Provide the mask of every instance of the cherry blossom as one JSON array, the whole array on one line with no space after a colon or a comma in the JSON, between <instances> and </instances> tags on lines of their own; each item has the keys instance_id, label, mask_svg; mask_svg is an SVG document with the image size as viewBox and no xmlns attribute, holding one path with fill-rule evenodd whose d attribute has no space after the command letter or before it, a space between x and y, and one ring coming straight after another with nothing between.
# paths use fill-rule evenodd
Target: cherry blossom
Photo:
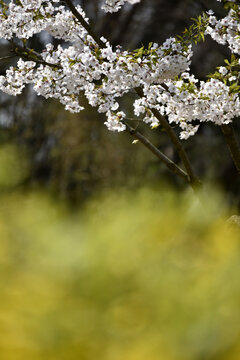
<instances>
[{"instance_id":1,"label":"cherry blossom","mask_svg":"<svg viewBox=\"0 0 240 360\"><path fill-rule=\"evenodd\" d=\"M214 76L205 81L199 81L190 73L191 61L193 55L191 41L172 37L160 45L151 43L147 48L143 47L134 51L127 51L119 47L115 48L103 37L98 40L88 29L89 22L87 16L79 5L75 8L81 18L81 22L63 1L55 0L50 1L38 0L28 0L2 2L0 14L0 37L11 42L14 50L19 57L16 67L10 67L0 79L0 90L11 95L19 95L27 84L31 84L38 95L48 98L57 98L70 112L78 112L84 109L81 103L82 94L86 97L90 105L97 108L98 112L106 114L107 119L105 123L110 131L124 131L126 115L123 110L119 110L119 98L140 88L143 96L133 102L134 114L153 128L159 126L159 120L154 114L154 110L168 119L169 124L177 124L181 130L180 138L185 139L195 134L202 122L212 122L217 125L227 124L240 114L238 87L239 79L235 71L239 64L238 56L240 53L240 28L239 5L232 5L224 18L218 19L210 9L204 16L201 31L222 45L227 45L235 56L233 65L218 67ZM50 42L40 54L27 47L27 40L44 30L53 37L64 40L65 44L54 47ZM127 2L133 6L139 0L104 0L103 9L110 12L117 11Z\"/></svg>"},{"instance_id":2,"label":"cherry blossom","mask_svg":"<svg viewBox=\"0 0 240 360\"><path fill-rule=\"evenodd\" d=\"M115 12L119 10L123 4L127 2L132 5L137 3L141 1L139 0L105 0L105 1L102 7L104 11L109 12Z\"/></svg>"}]
</instances>

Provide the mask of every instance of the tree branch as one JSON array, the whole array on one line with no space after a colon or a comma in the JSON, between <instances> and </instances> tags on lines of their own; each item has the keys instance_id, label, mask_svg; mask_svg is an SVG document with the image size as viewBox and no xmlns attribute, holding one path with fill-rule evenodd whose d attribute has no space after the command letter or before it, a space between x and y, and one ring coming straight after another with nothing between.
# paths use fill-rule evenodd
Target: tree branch
<instances>
[{"instance_id":1,"label":"tree branch","mask_svg":"<svg viewBox=\"0 0 240 360\"><path fill-rule=\"evenodd\" d=\"M12 50L15 54L15 56L21 56L24 58L28 58L26 59L31 60L39 64L45 65L50 67L55 68L61 69L62 68L61 65L57 64L54 64L44 61L41 55L42 54L40 54L32 49L28 48L29 47L19 45L14 43L15 42L11 42L12 47L13 45L13 50Z\"/></svg>"},{"instance_id":2,"label":"tree branch","mask_svg":"<svg viewBox=\"0 0 240 360\"><path fill-rule=\"evenodd\" d=\"M225 124L221 126L221 130L224 136L231 154L232 159L239 174L240 174L240 150L239 145L236 138L232 124Z\"/></svg>"},{"instance_id":3,"label":"tree branch","mask_svg":"<svg viewBox=\"0 0 240 360\"><path fill-rule=\"evenodd\" d=\"M191 185L193 189L197 187L201 184L199 180L195 175L187 155L184 149L175 133L165 118L155 109L150 109L154 115L158 120L167 133L169 137L177 151L184 165L187 172L185 172L159 150L147 139L141 134L126 124L128 132L136 138L146 147L153 153L173 172L179 176L183 178ZM105 46L104 42L95 34L89 25L84 19L73 4L71 0L65 0L65 1L69 8L80 23L84 27L88 33L95 41L99 46L99 47L104 48ZM16 54L27 57L38 63L57 68L61 69L61 65L48 63L43 60L40 54L29 48L16 45L14 50ZM135 90L140 97L144 96L143 90L140 88L136 88Z\"/></svg>"},{"instance_id":4,"label":"tree branch","mask_svg":"<svg viewBox=\"0 0 240 360\"><path fill-rule=\"evenodd\" d=\"M178 153L180 158L182 161L187 172L189 179L189 183L194 187L201 185L201 183L197 176L195 175L189 159L180 141L166 119L155 109L150 109L154 115L159 121L162 126L165 130ZM105 45L99 38L95 33L93 33L89 25L85 21L80 13L76 9L71 0L65 0L65 1L73 13L82 25L94 39L102 49ZM135 90L140 97L144 96L143 90L140 88L136 88Z\"/></svg>"},{"instance_id":5,"label":"tree branch","mask_svg":"<svg viewBox=\"0 0 240 360\"><path fill-rule=\"evenodd\" d=\"M133 136L137 139L165 164L170 170L171 171L182 178L184 178L185 181L189 183L189 178L188 174L181 169L181 168L165 155L158 149L147 139L140 133L132 128L128 124L124 122L126 126L127 131ZM49 66L60 68L61 68L61 66L57 64L51 64L46 62L42 59L40 54L26 47L16 46L14 49L15 53L20 56L20 55L29 59L33 59L36 63L43 64Z\"/></svg>"},{"instance_id":6,"label":"tree branch","mask_svg":"<svg viewBox=\"0 0 240 360\"><path fill-rule=\"evenodd\" d=\"M139 132L130 126L125 122L124 123L126 126L127 131L135 138L138 140L147 148L161 161L167 166L170 171L182 178L188 183L189 183L189 178L188 174L164 154L156 147L145 137Z\"/></svg>"},{"instance_id":7,"label":"tree branch","mask_svg":"<svg viewBox=\"0 0 240 360\"><path fill-rule=\"evenodd\" d=\"M79 13L74 5L71 0L65 0L66 3L73 14L88 33L94 40L99 46L101 48L105 48L105 44L104 43L95 33L90 26L85 20L81 14Z\"/></svg>"},{"instance_id":8,"label":"tree branch","mask_svg":"<svg viewBox=\"0 0 240 360\"><path fill-rule=\"evenodd\" d=\"M189 159L179 139L172 128L171 127L166 119L160 114L158 110L151 108L150 109L153 114L159 121L161 125L164 129L168 135L172 143L176 149L181 160L186 170L189 177L189 183L194 186L199 186L202 184L201 183L197 176L195 175ZM143 90L141 88L137 88L136 91L139 96L142 97L144 96Z\"/></svg>"}]
</instances>

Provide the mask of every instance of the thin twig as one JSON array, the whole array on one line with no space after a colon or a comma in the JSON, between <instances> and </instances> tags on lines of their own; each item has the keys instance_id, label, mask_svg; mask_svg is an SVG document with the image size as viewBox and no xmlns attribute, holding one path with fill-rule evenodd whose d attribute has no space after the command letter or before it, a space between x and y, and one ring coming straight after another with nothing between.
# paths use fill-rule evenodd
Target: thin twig
<instances>
[{"instance_id":1,"label":"thin twig","mask_svg":"<svg viewBox=\"0 0 240 360\"><path fill-rule=\"evenodd\" d=\"M6 56L0 58L0 61L3 61L8 59L13 58L17 56L15 53L14 55L10 55Z\"/></svg>"},{"instance_id":2,"label":"thin twig","mask_svg":"<svg viewBox=\"0 0 240 360\"><path fill-rule=\"evenodd\" d=\"M127 131L135 138L138 140L156 156L160 160L168 167L170 171L184 179L187 183L189 183L189 179L188 174L175 163L164 154L155 146L144 136L138 131L130 126L125 122L124 123L126 126Z\"/></svg>"}]
</instances>

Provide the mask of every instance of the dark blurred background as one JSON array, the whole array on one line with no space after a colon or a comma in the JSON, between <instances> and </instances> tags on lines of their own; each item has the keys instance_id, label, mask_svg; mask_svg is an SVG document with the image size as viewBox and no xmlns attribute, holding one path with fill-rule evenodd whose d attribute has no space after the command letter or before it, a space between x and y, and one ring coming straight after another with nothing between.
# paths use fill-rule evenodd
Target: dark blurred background
<instances>
[{"instance_id":1,"label":"dark blurred background","mask_svg":"<svg viewBox=\"0 0 240 360\"><path fill-rule=\"evenodd\" d=\"M135 188L145 185L154 186L163 181L169 182L181 190L185 185L169 173L160 162L140 144L132 144L132 138L126 133L117 134L109 132L103 123L104 117L86 104L86 110L77 115L66 112L60 104L53 100L46 100L37 96L30 88L26 88L21 96L13 97L0 93L0 147L12 142L18 145L28 159L29 169L28 175L24 177L21 186L29 188L43 187L48 189L58 196L79 203L102 190L122 187ZM133 6L127 5L117 14L106 14L101 11L99 0L82 0L74 3L80 3L86 12L96 32L107 37L114 46L119 44L128 50L147 44L151 41L161 43L168 37L179 34L191 23L191 19L209 8L214 9L219 16L224 15L224 9L214 0L144 0ZM218 184L224 190L228 201L237 203L240 194L238 176L219 128L209 124L201 126L200 131L192 138L183 142L196 171L201 179ZM225 48L214 43L209 38L203 43L198 45L195 50L192 65L192 72L202 79L220 65L229 54ZM165 134L158 129L150 130L140 127L141 131L169 156L177 162L179 161ZM31 46L40 49L52 39L43 34L31 40ZM0 63L0 71L3 75L6 68L17 60L7 60ZM9 54L9 45L2 41L0 48L2 56ZM125 99L123 106L130 109L132 99ZM239 136L240 127L235 121L234 126Z\"/></svg>"}]
</instances>

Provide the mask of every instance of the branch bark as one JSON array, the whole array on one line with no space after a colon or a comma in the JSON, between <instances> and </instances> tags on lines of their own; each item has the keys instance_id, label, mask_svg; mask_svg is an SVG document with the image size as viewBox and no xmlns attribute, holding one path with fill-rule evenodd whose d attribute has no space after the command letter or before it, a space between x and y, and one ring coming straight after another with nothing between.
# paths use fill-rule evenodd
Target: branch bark
<instances>
[{"instance_id":1,"label":"branch bark","mask_svg":"<svg viewBox=\"0 0 240 360\"><path fill-rule=\"evenodd\" d=\"M221 126L221 130L223 134L229 149L231 154L232 159L239 174L240 174L240 150L239 145L236 138L232 124L225 124Z\"/></svg>"}]
</instances>

